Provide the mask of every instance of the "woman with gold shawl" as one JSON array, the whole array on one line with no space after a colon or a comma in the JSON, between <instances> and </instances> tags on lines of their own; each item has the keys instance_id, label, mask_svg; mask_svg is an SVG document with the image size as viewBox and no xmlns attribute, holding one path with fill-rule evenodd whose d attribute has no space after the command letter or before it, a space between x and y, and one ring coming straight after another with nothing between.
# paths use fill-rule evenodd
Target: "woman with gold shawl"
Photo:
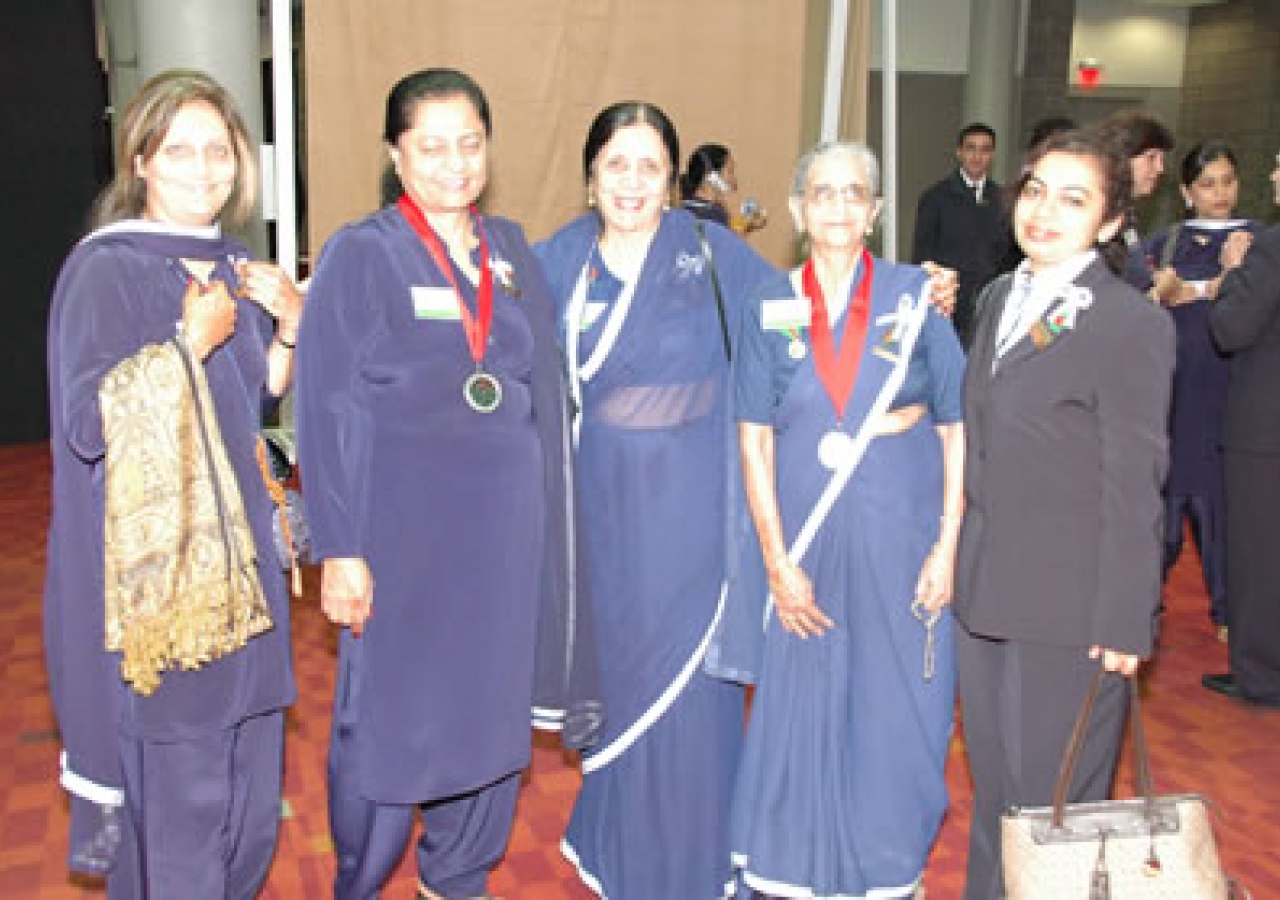
<instances>
[{"instance_id":1,"label":"woman with gold shawl","mask_svg":"<svg viewBox=\"0 0 1280 900\"><path fill-rule=\"evenodd\" d=\"M275 847L282 773L283 709L296 697L290 661L287 591L272 539L273 507L259 462L258 427L266 407L288 387L302 298L276 266L249 262L246 248L220 234L221 218L243 219L254 203L257 171L245 127L228 94L205 74L177 71L161 74L144 85L120 123L115 177L97 201L93 230L68 256L54 294L48 335L53 503L45 594L45 643L53 698L64 745L61 781L72 797L70 868L107 877L108 897L251 897L264 881Z\"/></svg>"}]
</instances>

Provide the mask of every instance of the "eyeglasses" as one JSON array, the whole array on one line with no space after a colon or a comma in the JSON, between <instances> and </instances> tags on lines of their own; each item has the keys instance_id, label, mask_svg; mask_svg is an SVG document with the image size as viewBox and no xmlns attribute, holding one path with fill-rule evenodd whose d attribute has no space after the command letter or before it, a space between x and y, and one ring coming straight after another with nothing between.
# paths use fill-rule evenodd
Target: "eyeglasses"
<instances>
[{"instance_id":1,"label":"eyeglasses","mask_svg":"<svg viewBox=\"0 0 1280 900\"><path fill-rule=\"evenodd\" d=\"M814 205L825 206L834 204L837 200L854 205L867 205L873 200L871 190L865 185L854 183L850 183L839 187L827 184L821 184L811 185L806 192L807 201Z\"/></svg>"}]
</instances>

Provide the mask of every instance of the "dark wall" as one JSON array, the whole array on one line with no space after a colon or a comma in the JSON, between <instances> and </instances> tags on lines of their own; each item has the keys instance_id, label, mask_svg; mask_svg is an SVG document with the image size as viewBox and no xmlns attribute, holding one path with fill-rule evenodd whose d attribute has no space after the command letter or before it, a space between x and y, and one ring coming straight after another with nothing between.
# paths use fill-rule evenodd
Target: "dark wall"
<instances>
[{"instance_id":1,"label":"dark wall","mask_svg":"<svg viewBox=\"0 0 1280 900\"><path fill-rule=\"evenodd\" d=\"M95 51L92 4L84 0L0 0L0 187L0 246L3 250L0 332L0 444L38 440L48 436L45 369L45 337L48 302L60 263L84 229L87 211L96 190L106 148L103 121L105 90Z\"/></svg>"}]
</instances>

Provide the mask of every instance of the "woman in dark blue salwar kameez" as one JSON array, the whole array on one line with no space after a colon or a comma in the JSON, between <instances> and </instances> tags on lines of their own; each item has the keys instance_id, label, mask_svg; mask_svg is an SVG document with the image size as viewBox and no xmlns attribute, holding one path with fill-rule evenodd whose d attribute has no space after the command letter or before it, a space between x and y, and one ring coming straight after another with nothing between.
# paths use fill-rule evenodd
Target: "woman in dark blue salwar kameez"
<instances>
[{"instance_id":1,"label":"woman in dark blue salwar kameez","mask_svg":"<svg viewBox=\"0 0 1280 900\"><path fill-rule=\"evenodd\" d=\"M266 263L250 263L245 246L221 234L219 221L246 217L255 201L256 169L247 132L229 95L204 73L171 70L144 84L120 122L116 176L97 202L93 231L70 254L57 281L48 328L53 502L44 601L44 638L51 692L63 744L61 782L71 796L70 868L106 878L110 900L174 897L219 900L256 896L269 871L279 825L285 709L294 699L287 590L272 538L273 505L255 456L262 416L289 383L302 299L282 271ZM238 559L260 585L267 621L237 645L208 655L179 653L168 666L139 681L130 660L141 632L167 635L176 649L192 637L192 621L219 623L204 633L227 630L230 580L219 564L233 544L249 552ZM187 378L148 381L121 402L115 391L124 373L175 371L189 365ZM187 407L200 405L177 397L208 397L201 421L209 436L197 451ZM212 496L222 491L223 540L207 542ZM224 455L229 467L207 481L199 473L199 461ZM210 562L216 568L210 591L197 590L195 572ZM233 538L241 506L248 542Z\"/></svg>"},{"instance_id":2,"label":"woman in dark blue salwar kameez","mask_svg":"<svg viewBox=\"0 0 1280 900\"><path fill-rule=\"evenodd\" d=\"M1214 345L1207 318L1223 274L1221 255L1227 242L1247 241L1262 230L1258 223L1233 217L1238 194L1237 166L1234 152L1221 141L1209 141L1194 146L1182 160L1181 188L1190 218L1148 239L1144 247L1147 258L1172 269L1177 278L1167 280L1161 299L1173 319L1177 335L1177 354L1170 419L1170 467L1164 490L1165 498L1164 572L1166 577L1181 554L1185 525L1189 521L1198 552L1213 623L1225 630L1227 597L1225 570L1226 534L1225 491L1221 442L1228 376L1228 359Z\"/></svg>"},{"instance_id":3,"label":"woman in dark blue salwar kameez","mask_svg":"<svg viewBox=\"0 0 1280 900\"><path fill-rule=\"evenodd\" d=\"M385 139L405 193L398 202L346 227L329 240L318 264L303 322L298 387L299 455L314 551L323 561L322 603L341 631L329 764L330 823L338 858L334 894L340 900L372 899L395 870L420 814L424 829L416 850L420 897L453 899L483 896L488 873L502 856L512 827L521 771L529 764L531 708L563 729L569 745L586 741L599 714L575 680L590 642L568 632L575 626L566 442L567 418L552 306L541 272L517 224L473 211L487 178L488 106L477 84L459 71L435 68L403 78L389 96Z\"/></svg>"}]
</instances>

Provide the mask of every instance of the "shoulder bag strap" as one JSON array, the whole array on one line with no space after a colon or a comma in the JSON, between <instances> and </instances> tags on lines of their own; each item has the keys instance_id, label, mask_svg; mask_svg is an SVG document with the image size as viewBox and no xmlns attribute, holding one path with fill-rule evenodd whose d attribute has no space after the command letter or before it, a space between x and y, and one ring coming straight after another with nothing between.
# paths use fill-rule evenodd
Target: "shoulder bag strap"
<instances>
[{"instance_id":1,"label":"shoulder bag strap","mask_svg":"<svg viewBox=\"0 0 1280 900\"><path fill-rule=\"evenodd\" d=\"M708 269L714 295L716 300L725 356L727 361L731 360L731 346L721 286L709 243L706 237L704 227L700 221L695 221L695 226Z\"/></svg>"},{"instance_id":2,"label":"shoulder bag strap","mask_svg":"<svg viewBox=\"0 0 1280 900\"><path fill-rule=\"evenodd\" d=\"M1159 269L1167 268L1171 265L1182 224L1180 222L1172 225L1168 231L1166 237L1159 260Z\"/></svg>"}]
</instances>

